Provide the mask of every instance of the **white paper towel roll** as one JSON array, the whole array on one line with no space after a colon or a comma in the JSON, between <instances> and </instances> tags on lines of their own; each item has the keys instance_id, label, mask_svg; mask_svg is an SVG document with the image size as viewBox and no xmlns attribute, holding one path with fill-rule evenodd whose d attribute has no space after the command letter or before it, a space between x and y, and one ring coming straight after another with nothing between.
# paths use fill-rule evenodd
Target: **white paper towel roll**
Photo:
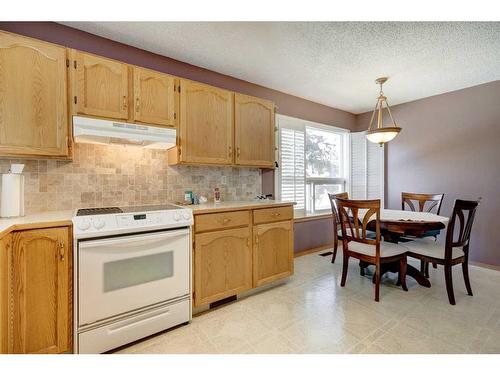
<instances>
[{"instance_id":1,"label":"white paper towel roll","mask_svg":"<svg viewBox=\"0 0 500 375\"><path fill-rule=\"evenodd\" d=\"M20 174L12 173L2 174L2 189L1 196L0 217L7 217L24 216L24 176Z\"/></svg>"}]
</instances>

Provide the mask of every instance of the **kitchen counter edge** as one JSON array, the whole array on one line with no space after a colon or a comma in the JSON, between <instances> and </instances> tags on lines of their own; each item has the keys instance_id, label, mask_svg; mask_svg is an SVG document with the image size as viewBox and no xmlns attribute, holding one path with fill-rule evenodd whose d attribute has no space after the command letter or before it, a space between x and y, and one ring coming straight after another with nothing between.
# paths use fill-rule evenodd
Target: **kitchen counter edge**
<instances>
[{"instance_id":1,"label":"kitchen counter edge","mask_svg":"<svg viewBox=\"0 0 500 375\"><path fill-rule=\"evenodd\" d=\"M72 218L74 215L74 210L66 210L64 211L51 211L31 214L19 217L9 218L0 218L0 238L14 231L21 230L37 229L61 226L72 226Z\"/></svg>"},{"instance_id":2,"label":"kitchen counter edge","mask_svg":"<svg viewBox=\"0 0 500 375\"><path fill-rule=\"evenodd\" d=\"M295 202L272 201L270 200L264 200L260 201L226 201L219 203L206 203L198 205L191 205L185 207L192 209L194 215L222 212L256 209L276 207L280 207L291 206L295 205Z\"/></svg>"}]
</instances>

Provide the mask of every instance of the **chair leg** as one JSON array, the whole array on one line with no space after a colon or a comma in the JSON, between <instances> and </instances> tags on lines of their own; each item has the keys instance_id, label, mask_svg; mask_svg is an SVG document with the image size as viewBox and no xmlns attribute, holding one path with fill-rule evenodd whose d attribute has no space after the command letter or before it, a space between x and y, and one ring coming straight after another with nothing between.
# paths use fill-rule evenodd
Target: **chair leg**
<instances>
[{"instance_id":1,"label":"chair leg","mask_svg":"<svg viewBox=\"0 0 500 375\"><path fill-rule=\"evenodd\" d=\"M342 275L341 280L341 286L344 287L346 282L348 269L349 256L344 252L343 259Z\"/></svg>"},{"instance_id":2,"label":"chair leg","mask_svg":"<svg viewBox=\"0 0 500 375\"><path fill-rule=\"evenodd\" d=\"M425 272L424 274L426 278L429 278L429 262L425 262Z\"/></svg>"},{"instance_id":3,"label":"chair leg","mask_svg":"<svg viewBox=\"0 0 500 375\"><path fill-rule=\"evenodd\" d=\"M437 263L434 263L433 261L432 265L434 269L437 269Z\"/></svg>"},{"instance_id":4,"label":"chair leg","mask_svg":"<svg viewBox=\"0 0 500 375\"><path fill-rule=\"evenodd\" d=\"M444 268L445 274L445 278L446 286L449 302L451 305L455 305L455 300L453 288L452 273L452 266L450 265L445 265Z\"/></svg>"},{"instance_id":5,"label":"chair leg","mask_svg":"<svg viewBox=\"0 0 500 375\"><path fill-rule=\"evenodd\" d=\"M407 261L406 257L402 257L400 261L400 267L398 275L398 285L401 285L404 291L408 291L406 280Z\"/></svg>"},{"instance_id":6,"label":"chair leg","mask_svg":"<svg viewBox=\"0 0 500 375\"><path fill-rule=\"evenodd\" d=\"M365 276L365 263L364 265L362 261L360 261L359 264L360 270L360 274L361 276Z\"/></svg>"},{"instance_id":7,"label":"chair leg","mask_svg":"<svg viewBox=\"0 0 500 375\"><path fill-rule=\"evenodd\" d=\"M375 301L378 302L379 302L380 284L381 275L380 274L380 264L377 264L376 267L375 276L374 274L375 280Z\"/></svg>"},{"instance_id":8,"label":"chair leg","mask_svg":"<svg viewBox=\"0 0 500 375\"><path fill-rule=\"evenodd\" d=\"M462 264L462 268L464 280L468 294L468 295L473 296L472 290L471 288L468 270L468 261L466 258L465 260Z\"/></svg>"},{"instance_id":9,"label":"chair leg","mask_svg":"<svg viewBox=\"0 0 500 375\"><path fill-rule=\"evenodd\" d=\"M338 243L338 239L336 235L334 235L334 240L333 253L331 262L332 264L335 263L336 255L337 255Z\"/></svg>"}]
</instances>

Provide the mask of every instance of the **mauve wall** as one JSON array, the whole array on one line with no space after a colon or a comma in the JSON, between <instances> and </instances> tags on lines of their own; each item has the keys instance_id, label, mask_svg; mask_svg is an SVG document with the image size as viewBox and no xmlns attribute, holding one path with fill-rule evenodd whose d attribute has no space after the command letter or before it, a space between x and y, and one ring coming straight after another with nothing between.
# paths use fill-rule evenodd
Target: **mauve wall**
<instances>
[{"instance_id":1,"label":"mauve wall","mask_svg":"<svg viewBox=\"0 0 500 375\"><path fill-rule=\"evenodd\" d=\"M445 193L441 215L451 215L451 210L455 199L475 199L480 196L484 199L479 208L472 232L471 247L471 260L500 266L500 237L498 233L500 206L500 81L493 82L392 107L394 117L403 129L399 136L387 145L386 192L386 207L400 209L401 192ZM357 116L358 131L366 128L369 120L370 112Z\"/></svg>"},{"instance_id":2,"label":"mauve wall","mask_svg":"<svg viewBox=\"0 0 500 375\"><path fill-rule=\"evenodd\" d=\"M52 22L0 22L0 29L92 53L185 78L190 79L235 91L268 99L274 101L278 107L278 113L325 124L329 124L349 129L355 129L356 123L354 114L303 99L245 81L159 55L62 25ZM331 243L331 233L325 233L325 226L322 221L306 223L299 223L295 225L295 240L298 245L298 249L307 249ZM263 170L262 177L262 193L274 193L274 170Z\"/></svg>"},{"instance_id":3,"label":"mauve wall","mask_svg":"<svg viewBox=\"0 0 500 375\"><path fill-rule=\"evenodd\" d=\"M315 220L295 223L294 228L295 233L294 240L294 249L295 253L299 253L311 249L322 247L326 245L333 245L333 223L331 218L324 218Z\"/></svg>"}]
</instances>

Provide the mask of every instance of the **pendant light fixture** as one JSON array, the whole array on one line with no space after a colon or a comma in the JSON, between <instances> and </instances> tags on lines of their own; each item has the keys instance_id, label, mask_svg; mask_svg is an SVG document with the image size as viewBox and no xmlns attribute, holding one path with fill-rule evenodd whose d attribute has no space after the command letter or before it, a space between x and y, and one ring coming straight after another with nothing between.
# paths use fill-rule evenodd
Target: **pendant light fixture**
<instances>
[{"instance_id":1,"label":"pendant light fixture","mask_svg":"<svg viewBox=\"0 0 500 375\"><path fill-rule=\"evenodd\" d=\"M387 77L382 77L375 80L376 83L380 85L380 93L378 99L372 115L370 121L366 136L370 142L377 143L381 146L385 143L390 141L396 137L402 129L396 125L386 98L383 93L382 86L388 79ZM388 127L383 127L383 108L384 102L392 122L392 125ZM373 121L377 112L378 110L377 119L377 128L372 128Z\"/></svg>"}]
</instances>

